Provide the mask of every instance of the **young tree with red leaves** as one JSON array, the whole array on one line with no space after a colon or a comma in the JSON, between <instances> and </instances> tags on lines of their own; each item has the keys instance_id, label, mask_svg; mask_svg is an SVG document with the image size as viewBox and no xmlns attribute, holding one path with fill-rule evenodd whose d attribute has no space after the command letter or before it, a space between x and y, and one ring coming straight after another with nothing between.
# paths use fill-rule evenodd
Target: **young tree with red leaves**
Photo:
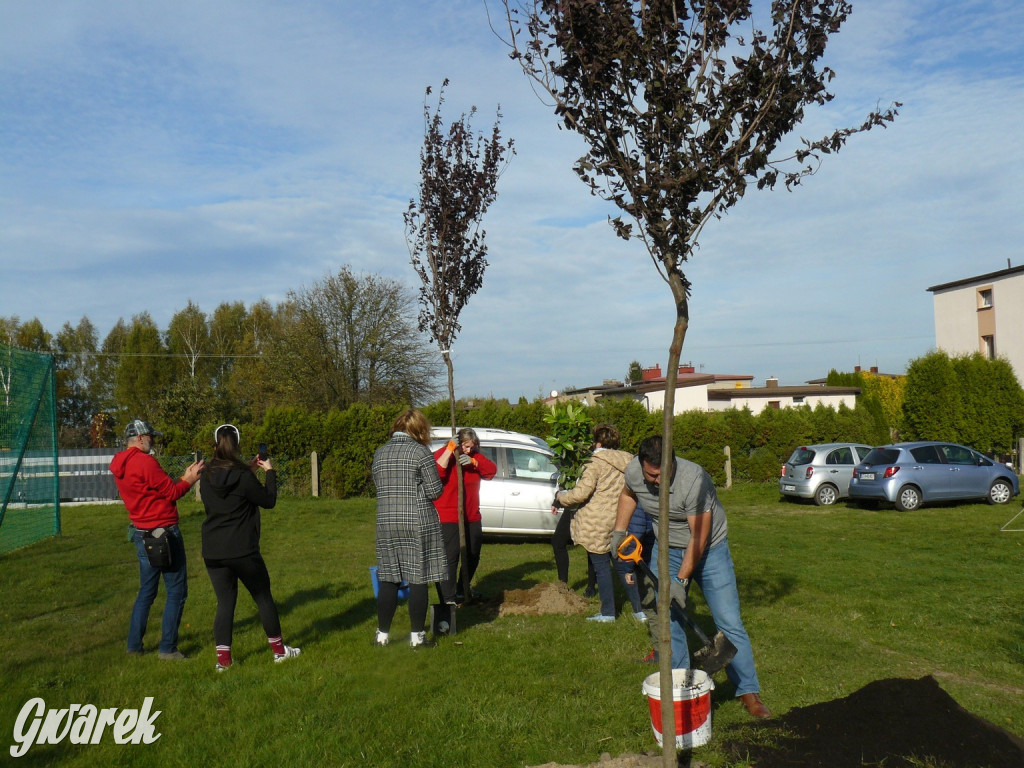
<instances>
[{"instance_id":1,"label":"young tree with red leaves","mask_svg":"<svg viewBox=\"0 0 1024 768\"><path fill-rule=\"evenodd\" d=\"M771 189L781 180L790 189L817 170L823 156L840 150L851 135L892 122L900 105L870 113L859 126L837 130L822 139L785 142L801 122L808 107L824 105L834 97L827 88L835 73L821 62L830 37L838 31L852 9L844 0L775 0L771 3L729 0L503 0L511 55L551 104L564 127L583 136L588 149L573 168L592 193L615 204L624 215L609 219L618 237L639 239L670 289L677 312L669 352L664 411L662 467L671 467L674 456L672 429L678 364L689 320L688 300L691 286L683 270L707 222L722 217L750 188ZM659 553L667 563L668 483L661 483ZM672 690L668 654L661 654L661 690ZM661 611L660 632L663 647L669 647L668 611ZM664 707L664 734L673 734L672 707ZM660 580L659 602L669 603L669 579ZM665 765L675 765L672 741L665 737ZM755 8L770 15L755 20Z\"/></svg>"},{"instance_id":2,"label":"young tree with red leaves","mask_svg":"<svg viewBox=\"0 0 1024 768\"><path fill-rule=\"evenodd\" d=\"M470 123L476 112L475 106L446 128L441 116L445 88L449 81L445 78L433 110L424 102L425 136L420 156L421 176L418 200L412 199L404 215L405 233L412 264L421 279L419 329L428 333L438 344L447 368L451 426L453 439L456 434L455 388L451 348L461 327L459 317L463 308L482 285L487 259L486 233L482 226L483 215L497 197L497 182L514 151L512 139L503 140L500 130L500 107L489 137L472 131ZM458 487L458 515L461 558L465 564L467 546L464 522L464 496L461 466L456 464ZM464 594L470 596L469 569L464 566ZM427 87L426 97L433 91Z\"/></svg>"}]
</instances>

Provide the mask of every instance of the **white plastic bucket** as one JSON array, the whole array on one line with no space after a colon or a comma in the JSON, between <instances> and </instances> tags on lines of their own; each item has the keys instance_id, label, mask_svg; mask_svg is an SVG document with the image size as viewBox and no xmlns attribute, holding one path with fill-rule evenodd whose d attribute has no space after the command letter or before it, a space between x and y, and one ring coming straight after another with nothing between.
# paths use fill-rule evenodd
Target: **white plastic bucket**
<instances>
[{"instance_id":1,"label":"white plastic bucket","mask_svg":"<svg viewBox=\"0 0 1024 768\"><path fill-rule=\"evenodd\" d=\"M711 739L711 692L714 688L714 683L706 673L700 670L682 669L673 669L673 699L675 715L676 748L689 749L706 744ZM645 678L642 689L648 700L652 726L658 744L662 746L662 712L660 690L660 673L653 673Z\"/></svg>"}]
</instances>

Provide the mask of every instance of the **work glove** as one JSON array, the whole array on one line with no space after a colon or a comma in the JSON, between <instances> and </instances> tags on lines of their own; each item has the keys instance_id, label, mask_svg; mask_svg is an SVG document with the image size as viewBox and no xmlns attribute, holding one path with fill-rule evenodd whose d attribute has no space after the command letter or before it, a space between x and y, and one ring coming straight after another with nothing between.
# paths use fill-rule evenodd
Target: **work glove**
<instances>
[{"instance_id":1,"label":"work glove","mask_svg":"<svg viewBox=\"0 0 1024 768\"><path fill-rule=\"evenodd\" d=\"M472 457L466 454L460 454L458 457L458 463L464 467L471 465L476 466L476 461Z\"/></svg>"},{"instance_id":2,"label":"work glove","mask_svg":"<svg viewBox=\"0 0 1024 768\"><path fill-rule=\"evenodd\" d=\"M677 576L673 576L670 583L670 595L673 602L677 603L684 612L687 611L688 590L690 579L688 578L680 580Z\"/></svg>"},{"instance_id":3,"label":"work glove","mask_svg":"<svg viewBox=\"0 0 1024 768\"><path fill-rule=\"evenodd\" d=\"M620 559L619 554L619 548L628 535L628 531L624 530L613 530L611 533L611 551L613 558L617 560Z\"/></svg>"},{"instance_id":4,"label":"work glove","mask_svg":"<svg viewBox=\"0 0 1024 768\"><path fill-rule=\"evenodd\" d=\"M454 453L456 449L457 445L455 441L449 441L446 446L446 450L449 452Z\"/></svg>"}]
</instances>

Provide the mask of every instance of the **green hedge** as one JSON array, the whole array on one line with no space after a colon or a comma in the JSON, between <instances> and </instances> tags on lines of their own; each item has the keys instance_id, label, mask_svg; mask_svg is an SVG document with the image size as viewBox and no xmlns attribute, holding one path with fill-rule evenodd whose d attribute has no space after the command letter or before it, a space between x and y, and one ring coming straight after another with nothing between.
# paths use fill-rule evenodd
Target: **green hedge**
<instances>
[{"instance_id":1,"label":"green hedge","mask_svg":"<svg viewBox=\"0 0 1024 768\"><path fill-rule=\"evenodd\" d=\"M778 476L779 467L797 445L836 441L857 441L876 445L888 442L888 429L878 408L860 404L856 408L804 407L774 410L768 409L756 416L746 409L715 412L690 411L675 417L674 442L677 453L706 467L719 485L725 483L725 446L730 446L734 481L771 482ZM358 404L321 415L293 407L268 409L262 424L238 423L245 454L255 453L258 442L267 442L279 474L282 494L310 495L310 454L316 450L319 460L321 495L336 498L365 496L374 494L370 467L374 451L388 439L390 426L405 404L371 406ZM550 426L543 419L549 408L540 400L512 402L490 399L457 405L458 426L506 429L547 438ZM622 435L622 449L635 452L642 438L662 431L662 413L648 413L641 402L609 399L585 410L595 423L613 423ZM203 425L191 439L173 433L179 454L198 449L209 455L215 423ZM440 401L422 409L433 425L446 427L450 422L448 401Z\"/></svg>"}]
</instances>

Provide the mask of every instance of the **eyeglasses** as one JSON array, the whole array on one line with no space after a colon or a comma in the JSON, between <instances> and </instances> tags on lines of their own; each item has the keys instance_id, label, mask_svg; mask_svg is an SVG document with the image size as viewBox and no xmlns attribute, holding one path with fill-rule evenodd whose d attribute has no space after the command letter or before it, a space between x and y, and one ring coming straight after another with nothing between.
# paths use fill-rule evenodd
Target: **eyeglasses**
<instances>
[{"instance_id":1,"label":"eyeglasses","mask_svg":"<svg viewBox=\"0 0 1024 768\"><path fill-rule=\"evenodd\" d=\"M215 444L220 441L218 435L222 429L230 429L235 433L236 443L240 444L240 433L237 427L231 424L222 424L215 429L214 436L214 440Z\"/></svg>"}]
</instances>

